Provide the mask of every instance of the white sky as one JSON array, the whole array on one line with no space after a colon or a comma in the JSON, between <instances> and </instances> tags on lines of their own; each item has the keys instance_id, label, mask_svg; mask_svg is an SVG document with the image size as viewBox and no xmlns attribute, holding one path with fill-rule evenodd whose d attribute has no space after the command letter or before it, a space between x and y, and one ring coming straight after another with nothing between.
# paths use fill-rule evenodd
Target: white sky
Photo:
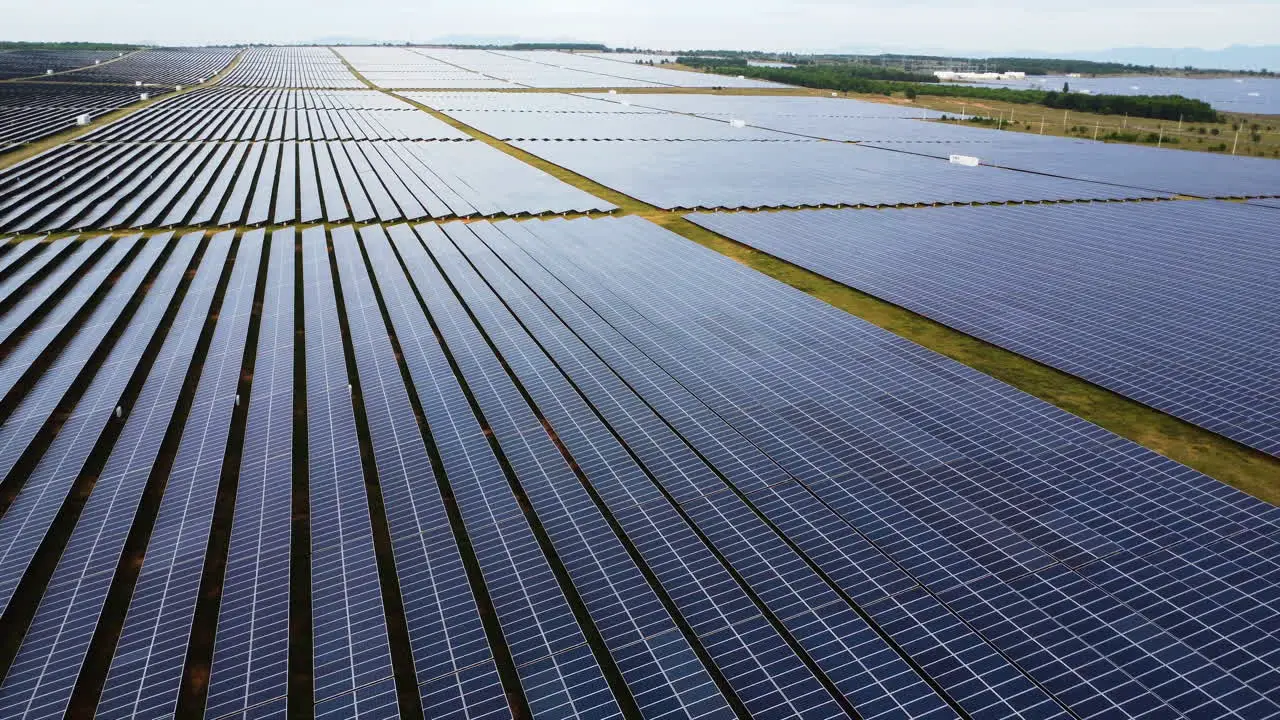
<instances>
[{"instance_id":1,"label":"white sky","mask_svg":"<svg viewBox=\"0 0 1280 720\"><path fill-rule=\"evenodd\" d=\"M671 48L745 48L773 50L890 49L924 51L1067 52L1138 46L1219 48L1232 44L1280 44L1280 0L1063 0L1049 4L1039 0L794 0L358 0L224 0L214 3L157 0L0 0L0 40L87 40L189 44L252 42L304 42L337 36L376 40L425 42L445 36L503 36L528 40L583 40L611 45Z\"/></svg>"}]
</instances>

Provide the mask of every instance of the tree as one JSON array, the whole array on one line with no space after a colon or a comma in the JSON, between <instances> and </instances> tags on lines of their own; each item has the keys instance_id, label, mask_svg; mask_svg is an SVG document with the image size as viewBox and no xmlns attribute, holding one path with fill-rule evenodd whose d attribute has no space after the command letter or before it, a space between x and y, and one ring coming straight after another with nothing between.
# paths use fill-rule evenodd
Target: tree
<instances>
[{"instance_id":1,"label":"tree","mask_svg":"<svg viewBox=\"0 0 1280 720\"><path fill-rule=\"evenodd\" d=\"M917 96L917 91L913 88L908 87L904 92L905 96L908 100L915 100Z\"/></svg>"},{"instance_id":2,"label":"tree","mask_svg":"<svg viewBox=\"0 0 1280 720\"><path fill-rule=\"evenodd\" d=\"M1066 94L1070 92L1070 87L1069 82L1064 82L1062 93Z\"/></svg>"}]
</instances>

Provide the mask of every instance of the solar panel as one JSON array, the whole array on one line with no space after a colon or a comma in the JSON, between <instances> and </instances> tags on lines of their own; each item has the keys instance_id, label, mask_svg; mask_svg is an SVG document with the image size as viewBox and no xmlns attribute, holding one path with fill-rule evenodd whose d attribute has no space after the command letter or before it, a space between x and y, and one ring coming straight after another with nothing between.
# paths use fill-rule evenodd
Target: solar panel
<instances>
[{"instance_id":1,"label":"solar panel","mask_svg":"<svg viewBox=\"0 0 1280 720\"><path fill-rule=\"evenodd\" d=\"M1280 452L1280 398L1274 391L1280 359L1280 336L1265 320L1279 309L1270 288L1280 257L1266 237L1268 212L1229 203L1175 203L1006 208L941 209L888 215L835 212L766 216L697 215L694 221L754 247L1110 389L1274 455Z\"/></svg>"},{"instance_id":2,"label":"solar panel","mask_svg":"<svg viewBox=\"0 0 1280 720\"><path fill-rule=\"evenodd\" d=\"M296 182L298 175L298 148L295 142L286 142L282 144L279 171L279 179L275 199L274 211L271 219L275 223L289 222L297 218L299 189Z\"/></svg>"},{"instance_id":3,"label":"solar panel","mask_svg":"<svg viewBox=\"0 0 1280 720\"><path fill-rule=\"evenodd\" d=\"M76 328L71 328L86 309L86 304L110 276L127 265L127 257L134 248L139 236L129 236L112 243L99 261L69 283L74 283L57 304L42 319L38 326L21 338L16 346L0 360L0 398L7 396L31 369L32 364L54 344L58 338L68 332L74 332ZM19 391L25 391L28 387L18 387Z\"/></svg>"},{"instance_id":4,"label":"solar panel","mask_svg":"<svg viewBox=\"0 0 1280 720\"><path fill-rule=\"evenodd\" d=\"M295 232L291 227L272 231L268 253L268 265L239 474L220 602L205 717L212 719L267 706L274 714L286 710L289 647L290 593L281 590L289 585L293 472L293 383Z\"/></svg>"},{"instance_id":5,"label":"solar panel","mask_svg":"<svg viewBox=\"0 0 1280 720\"><path fill-rule=\"evenodd\" d=\"M41 278L32 277L30 287L22 287L22 296L11 304L4 302L3 314L0 318L0 343L16 337L40 320L74 283L74 275L84 268L91 268L109 246L107 235L88 239L76 239L71 246L71 251Z\"/></svg>"},{"instance_id":6,"label":"solar panel","mask_svg":"<svg viewBox=\"0 0 1280 720\"><path fill-rule=\"evenodd\" d=\"M214 511L237 394L263 243L263 231L252 231L239 238L230 279L217 312L217 321L174 459L136 583L96 712L101 717L169 717L175 713Z\"/></svg>"},{"instance_id":7,"label":"solar panel","mask_svg":"<svg viewBox=\"0 0 1280 720\"><path fill-rule=\"evenodd\" d=\"M642 712L676 703L691 713L722 715L730 710L687 643L680 635L668 636L659 647L637 646L648 638L676 630L675 625L547 435L527 432L539 424L529 407L502 401L518 393L492 353L483 352L483 339L473 330L466 334L464 326L458 356L488 422L518 480L561 557L568 558L566 568L609 649L625 678L643 678L666 672L668 686L654 688L638 699ZM409 363L430 427L446 428L435 438L450 477L480 476L486 485L506 482L502 471L458 384L447 380L448 359L431 338L408 334L415 315L406 309L397 330L406 332L405 342L421 360ZM361 233L371 253L385 259L378 272L406 300L412 298L380 232ZM397 242L422 270L425 257L407 225L391 228ZM421 310L417 310L418 325L422 325Z\"/></svg>"},{"instance_id":8,"label":"solar panel","mask_svg":"<svg viewBox=\"0 0 1280 720\"><path fill-rule=\"evenodd\" d=\"M208 318L210 306L230 248L230 232L216 237L207 244L198 270L185 292L181 305L137 398L126 409L124 424L65 547L9 671L0 687L0 716L34 718L62 716L70 700L148 478L155 461L179 393L187 376L196 344ZM180 242L192 242L189 235Z\"/></svg>"},{"instance_id":9,"label":"solar panel","mask_svg":"<svg viewBox=\"0 0 1280 720\"><path fill-rule=\"evenodd\" d=\"M142 351L138 344L145 345L155 327L157 300L145 305L137 312L136 325L130 324L99 367L86 367L85 362L111 329L169 241L170 234L153 237L78 333L0 427L0 473L9 489L18 489L14 468L28 450L35 435L68 394L73 383L87 370L93 378L73 411L60 428L58 434L22 480L21 490L0 521L0 609L7 608L17 586L113 411ZM192 241L172 254L172 264L156 280L156 287L172 289L195 249Z\"/></svg>"},{"instance_id":10,"label":"solar panel","mask_svg":"<svg viewBox=\"0 0 1280 720\"><path fill-rule=\"evenodd\" d=\"M766 422L772 434L785 433L789 441L802 436L789 434L785 416L776 421L764 413L765 386L752 385L739 402L751 404L751 414L735 413L714 394L737 390L751 375L724 372L738 363L738 352L715 341L714 364L699 363L696 375L680 367L696 360L687 350L710 343L717 337L702 323L692 345L674 339L655 344L644 337L658 329L683 335L695 323L682 313L717 312L720 318L738 316L738 336L758 342L771 337L782 341L755 355L758 362L775 357L782 361L769 364L772 384L795 374L803 357L820 363L816 349L826 345L827 358L841 358L843 362L820 361L846 371L822 384L822 394L853 388L870 377L894 378L916 403L927 398L930 392L946 392L949 397L984 398L981 410L952 411L949 418L950 440L968 424L999 411L1006 414L1001 437L1008 444L1032 442L1024 433L1071 443L1071 462L1057 462L1058 470L1083 477L1104 477L1092 468L1109 467L1105 476L1138 479L1164 491L1186 484L1217 488L1202 497L1200 514L1224 516L1249 524L1273 515L1262 504L1046 406L1032 402L1003 385L870 328L799 293L773 285L770 291L748 270L742 269L690 244L659 243L650 229L628 235L615 225L608 233L592 233L593 244L546 243L536 246L539 257L558 254L595 269L611 293L623 294L596 303L580 283L573 283L597 312L611 321L744 433L753 424ZM859 516L847 513L854 525L866 528L873 539L883 543L881 532L873 523L891 520L895 529L915 531L909 515ZM918 541L913 545L882 544L909 569L922 548L945 557L945 548ZM824 481L814 489L821 496L832 497L832 506L844 511L833 491L848 491L852 483L848 480L838 483ZM702 257L724 266L725 277L718 282L713 275L691 272ZM927 585L952 588L941 592L961 592L963 586L941 576L921 577ZM639 278L651 278L659 294L629 292ZM1016 396L1022 399L1015 415L996 409ZM788 320L766 321L759 313L781 311ZM645 313L630 320L620 309L633 305ZM1098 495L1098 481L1082 485L1082 492ZM998 582L972 574L966 585ZM787 466L795 463L780 449L772 454ZM770 449L765 435L753 430L748 435ZM751 316L732 310L746 303L755 309ZM901 432L924 440L926 436L903 427ZM1247 695L1235 696L1229 702L1244 698L1237 707L1248 706ZM922 373L918 381L908 381L909 373ZM614 274L625 269L627 281ZM988 443L988 452L1002 446ZM862 472L847 478L867 477ZM1178 652L1191 652L1184 644ZM668 271L680 267L680 275ZM894 420L884 415L879 422Z\"/></svg>"},{"instance_id":11,"label":"solar panel","mask_svg":"<svg viewBox=\"0 0 1280 720\"><path fill-rule=\"evenodd\" d=\"M890 153L843 143L723 143L680 143L633 141L591 141L587 142L519 141L514 146L632 197L665 209L790 207L832 205L881 207L898 205L1111 199L1167 197L1168 193L1154 192L984 167L966 167L903 153Z\"/></svg>"},{"instance_id":12,"label":"solar panel","mask_svg":"<svg viewBox=\"0 0 1280 720\"><path fill-rule=\"evenodd\" d=\"M378 689L392 678L390 651L354 414L324 228L314 227L302 231L305 322L308 454L308 487L310 498L313 659L313 682L317 717L343 712L340 708L369 706L397 715L394 687Z\"/></svg>"},{"instance_id":13,"label":"solar panel","mask_svg":"<svg viewBox=\"0 0 1280 720\"><path fill-rule=\"evenodd\" d=\"M37 254L19 265L16 270L8 275L0 284L0 312L7 313L9 308L19 301L30 281L48 267L54 267L74 248L77 237L71 236L47 242L43 238L27 241L31 246L31 250L38 250Z\"/></svg>"},{"instance_id":14,"label":"solar panel","mask_svg":"<svg viewBox=\"0 0 1280 720\"><path fill-rule=\"evenodd\" d=\"M744 593L678 515L662 512L662 505L647 504L640 506L657 513L657 520L646 513L635 519L617 515L618 519L671 596L699 635L715 632L731 622L737 625L744 618L756 617L751 623L766 623ZM769 634L756 632L759 649L777 666L770 671L792 679L769 690L749 687L756 682L746 680L757 672L752 663L730 667L726 661L727 654L742 653L731 640L719 647L718 664L750 708L760 710L816 693L825 693L820 684L806 670L797 657L784 647L782 638ZM422 226L423 240L457 287L470 308L483 317L492 312L495 299L486 300L480 281L460 254L441 233ZM610 452L612 475L634 470L628 486L641 493L650 484L637 467L626 460L623 452ZM557 429L580 463L591 454L580 449L571 423ZM655 523L663 523L661 547L647 547L637 537L636 524L642 533L650 532ZM605 448L614 443L601 427L588 442L588 447ZM531 359L526 353L512 352L508 346L503 355L517 367L527 367ZM592 472L596 465L588 460L583 467L596 486L610 480L602 470L599 479ZM429 276L416 279L420 287L444 287L443 282L429 280ZM475 349L459 353L460 363L480 355ZM716 598L716 610L708 615L706 595ZM432 311L439 317L450 310L447 296L443 298L444 308ZM589 409L578 414L578 422L590 423ZM828 699L814 704L834 710L836 706ZM679 563L664 555L677 549L680 559ZM440 320L446 338L460 330L446 330L445 320ZM733 633L737 639L748 630L739 630ZM508 343L494 338L502 350ZM525 387L537 387L526 380ZM690 617L691 611L702 617Z\"/></svg>"},{"instance_id":15,"label":"solar panel","mask_svg":"<svg viewBox=\"0 0 1280 720\"><path fill-rule=\"evenodd\" d=\"M404 605L418 683L457 673L475 664L492 661L492 656L438 487L432 481L432 469L390 345L354 233L348 226L334 230L334 245L371 436ZM475 681L471 696L457 699L459 703L486 705L505 695L494 671L485 685Z\"/></svg>"}]
</instances>

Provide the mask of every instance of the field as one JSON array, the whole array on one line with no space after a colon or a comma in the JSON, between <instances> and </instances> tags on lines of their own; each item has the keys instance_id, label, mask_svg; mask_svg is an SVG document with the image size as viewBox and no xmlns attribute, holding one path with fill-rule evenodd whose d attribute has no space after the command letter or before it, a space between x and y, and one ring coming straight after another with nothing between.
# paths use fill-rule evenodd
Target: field
<instances>
[{"instance_id":1,"label":"field","mask_svg":"<svg viewBox=\"0 0 1280 720\"><path fill-rule=\"evenodd\" d=\"M76 717L949 718L1163 714L1263 715L1279 708L1270 615L1280 601L1280 484L1276 251L1269 234L1280 208L1276 135L1259 115L1261 140L1224 152L1186 153L1225 136L1121 122L1140 142L1091 142L1104 119L1076 113L1042 119L1025 106L847 96L546 50L339 46L140 50L113 58L67 50L55 79L15 74L54 57L14 59L14 140L0 164L0 718ZM1196 683L1166 684L1154 667L1176 666ZM948 117L993 114L998 126Z\"/></svg>"}]
</instances>

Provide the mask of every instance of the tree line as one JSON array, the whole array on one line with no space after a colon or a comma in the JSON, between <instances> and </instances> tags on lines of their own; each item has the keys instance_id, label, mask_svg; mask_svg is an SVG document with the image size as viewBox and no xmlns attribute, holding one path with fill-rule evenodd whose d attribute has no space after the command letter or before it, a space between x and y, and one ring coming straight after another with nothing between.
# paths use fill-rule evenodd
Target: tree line
<instances>
[{"instance_id":1,"label":"tree line","mask_svg":"<svg viewBox=\"0 0 1280 720\"><path fill-rule=\"evenodd\" d=\"M1220 122L1221 116L1209 103L1176 95L1140 96L1069 93L1029 89L1021 90L963 85L939 84L934 77L889 68L855 65L784 68L741 66L730 68L700 65L709 71L721 74L736 74L758 79L811 88L871 94L890 94L897 92L913 97L920 95L962 97L993 100L1102 114L1127 114L1135 117L1194 122Z\"/></svg>"}]
</instances>

